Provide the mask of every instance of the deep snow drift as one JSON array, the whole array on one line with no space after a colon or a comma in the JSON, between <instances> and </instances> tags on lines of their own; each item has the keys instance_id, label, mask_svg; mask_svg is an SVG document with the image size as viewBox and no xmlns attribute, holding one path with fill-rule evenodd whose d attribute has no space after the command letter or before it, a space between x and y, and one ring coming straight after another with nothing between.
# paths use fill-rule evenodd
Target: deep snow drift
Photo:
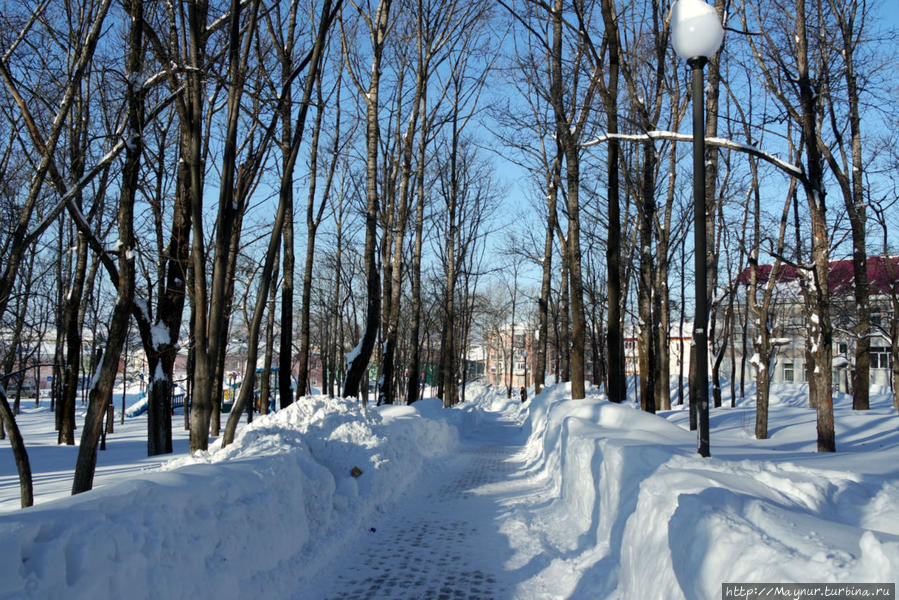
<instances>
[{"instance_id":1,"label":"deep snow drift","mask_svg":"<svg viewBox=\"0 0 899 600\"><path fill-rule=\"evenodd\" d=\"M127 480L74 497L64 498L0 516L0 545L5 551L0 567L0 597L55 598L291 598L297 569L313 569L333 557L329 550L358 529L360 521L372 512L386 510L434 456L451 451L457 443L456 428L446 423L433 401L425 401L419 409L402 407L368 410L346 400L311 397L275 414L257 419L239 432L234 444L190 457L176 458L157 471L132 474ZM363 472L358 478L350 475L354 466Z\"/></svg>"},{"instance_id":2,"label":"deep snow drift","mask_svg":"<svg viewBox=\"0 0 899 600\"><path fill-rule=\"evenodd\" d=\"M311 585L297 591L296 580L315 581L315 572L341 559L341 551L380 517L400 509L404 493L418 485L434 485L440 460L467 443L463 433L481 427L489 434L485 411L498 412L518 424L523 469L511 477L536 491L526 496L510 494L500 530L507 539L510 556L502 568L520 573L525 564L542 568L517 584L514 598L720 598L722 582L896 582L899 571L899 420L886 395L873 396L873 410L854 414L846 398L837 398L837 455L815 453L815 418L799 387L774 389L768 441L753 439L754 413L751 404L712 410L712 459L699 458L682 409L656 416L607 402L598 392L572 402L566 386L554 386L521 407L486 389L468 391L473 400L459 409L445 410L433 399L408 407L363 408L345 400L310 397L242 429L233 445L191 457L181 456L150 472L123 468L120 483L109 474L100 488L82 496L44 501L34 508L0 514L0 545L5 551L0 573L0 597L83 598L317 598L321 590ZM0 454L5 476L10 472L12 458L7 445ZM4 488L15 484L4 476Z\"/></svg>"},{"instance_id":3,"label":"deep snow drift","mask_svg":"<svg viewBox=\"0 0 899 600\"><path fill-rule=\"evenodd\" d=\"M509 529L543 541L539 551L556 557L521 597L720 598L723 582L897 582L899 568L899 419L885 396L878 396L875 408L865 414L853 413L845 397L837 403L837 455L815 453L815 412L805 407L806 397L778 388L773 393L769 440L754 440L754 409L749 405L712 411L712 459L702 459L696 452L696 434L688 431L687 411L674 411L660 418L592 396L583 401L570 401L559 387L534 400L526 422L531 431L527 448L537 477L543 477L551 501L543 507L519 513L519 524L509 523Z\"/></svg>"}]
</instances>

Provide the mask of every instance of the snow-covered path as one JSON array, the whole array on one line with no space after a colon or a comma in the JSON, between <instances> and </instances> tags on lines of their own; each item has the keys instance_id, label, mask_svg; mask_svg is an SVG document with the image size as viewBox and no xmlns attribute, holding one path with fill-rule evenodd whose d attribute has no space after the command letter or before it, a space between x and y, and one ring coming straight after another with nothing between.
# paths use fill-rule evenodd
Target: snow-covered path
<instances>
[{"instance_id":1,"label":"snow-covered path","mask_svg":"<svg viewBox=\"0 0 899 600\"><path fill-rule=\"evenodd\" d=\"M489 416L478 430L463 437L459 452L445 461L441 470L431 473L406 493L399 506L371 524L371 528L349 545L326 571L316 575L322 598L347 600L377 598L409 599L430 598L437 600L514 598L516 585L527 569L507 570L507 564L513 554L508 537L499 530L511 506L536 498L534 489L522 475L523 464L520 430L508 421ZM320 597L307 589L298 591L298 598Z\"/></svg>"}]
</instances>

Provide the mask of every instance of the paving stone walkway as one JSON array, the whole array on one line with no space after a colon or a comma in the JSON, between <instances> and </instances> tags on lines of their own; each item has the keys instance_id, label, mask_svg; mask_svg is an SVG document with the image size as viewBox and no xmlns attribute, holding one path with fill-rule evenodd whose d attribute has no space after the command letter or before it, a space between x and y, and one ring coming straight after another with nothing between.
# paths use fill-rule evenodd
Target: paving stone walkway
<instances>
[{"instance_id":1,"label":"paving stone walkway","mask_svg":"<svg viewBox=\"0 0 899 600\"><path fill-rule=\"evenodd\" d=\"M325 598L339 600L398 599L461 600L488 600L514 598L514 586L504 571L504 564L512 554L507 539L499 530L509 493L503 483L523 465L516 455L522 447L494 443L482 440L466 440L458 454L448 459L440 472L441 484L429 478L408 493L398 506L342 556L339 565L334 565L319 576L319 580L329 582Z\"/></svg>"}]
</instances>

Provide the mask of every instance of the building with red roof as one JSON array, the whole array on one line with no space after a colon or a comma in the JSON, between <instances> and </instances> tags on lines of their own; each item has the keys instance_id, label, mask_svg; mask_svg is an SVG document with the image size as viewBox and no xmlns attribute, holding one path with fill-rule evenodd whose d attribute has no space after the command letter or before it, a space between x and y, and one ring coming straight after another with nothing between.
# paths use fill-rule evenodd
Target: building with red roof
<instances>
[{"instance_id":1,"label":"building with red roof","mask_svg":"<svg viewBox=\"0 0 899 600\"><path fill-rule=\"evenodd\" d=\"M777 343L772 366L772 383L787 383L802 384L808 381L806 350L811 342L808 338L808 319L802 294L802 277L813 277L812 271L782 264L779 268L769 317L771 336ZM876 386L891 386L891 325L893 317L891 294L899 295L899 257L874 256L868 258L867 269L871 314L869 331L871 366L870 384ZM851 259L830 262L829 284L831 299L831 318L834 331L833 345L834 355L832 372L835 390L850 392L856 341L856 306L854 292L855 278ZM721 373L729 373L732 359L738 381L741 376L748 382L754 381L758 362L753 343L758 337L757 317L748 314L748 287L751 281L751 271L748 267L738 276L735 307L737 328L746 323L745 332L739 329L734 336L734 354L726 357ZM773 265L760 265L757 279L759 303L773 271ZM717 316L723 323L723 313Z\"/></svg>"}]
</instances>

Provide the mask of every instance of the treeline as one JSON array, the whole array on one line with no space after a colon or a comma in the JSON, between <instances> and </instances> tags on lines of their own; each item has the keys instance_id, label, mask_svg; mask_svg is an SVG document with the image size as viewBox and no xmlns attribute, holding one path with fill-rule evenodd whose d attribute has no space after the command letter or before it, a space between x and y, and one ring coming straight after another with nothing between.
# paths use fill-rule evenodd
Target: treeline
<instances>
[{"instance_id":1,"label":"treeline","mask_svg":"<svg viewBox=\"0 0 899 600\"><path fill-rule=\"evenodd\" d=\"M584 378L603 384L612 402L626 398L624 331L633 328L641 408L650 411L671 408L670 334L691 317L688 262L693 249L684 237L692 225L688 152L692 136L680 134L690 102L703 100L706 110L705 197L707 296L711 319L693 326L708 333L713 404L721 406L724 358L731 356L731 385L745 376L735 373L734 347L738 345L743 356L754 354L758 400L756 436L766 438L769 377L785 328L780 320L794 305L799 307L810 403L818 411L818 450L835 451L832 371L835 335L850 339L853 404L858 409L868 408L870 341L880 335L891 340L894 370L899 356L899 314L896 310L895 276L888 290L869 290L869 258L891 254L890 209L896 201L897 156L894 129L880 124L896 124L894 31L884 28L882 3L820 0L754 0L740 3L716 0L712 4L726 25L724 45L709 61L703 99L689 99L689 67L677 59L670 44L670 5L658 2L558 1L502 3L512 17L515 53L507 78L520 93L499 108L502 136L535 176L537 203L547 217L545 244L532 243L544 272L538 304L540 340L556 324L549 310L555 298L570 298L561 313L569 324L571 395L582 398ZM845 302L845 290L831 290L831 265L836 258L852 259L851 301ZM786 292L782 284L783 265L799 272L795 287ZM535 367L538 387L546 366L542 346ZM871 322L872 296L888 320ZM690 382L691 394L707 382ZM583 372L592 361L593 374Z\"/></svg>"},{"instance_id":2,"label":"treeline","mask_svg":"<svg viewBox=\"0 0 899 600\"><path fill-rule=\"evenodd\" d=\"M320 362L325 392L369 399L369 364L378 365L372 392L378 403L414 402L421 396L420 372L437 372L438 393L447 407L458 402L471 341L534 307L538 337L534 373L538 391L548 371L571 383L573 398L583 398L587 381L604 385L612 402L626 398L624 326L637 324L641 406L647 410L670 408L668 332L689 313L689 184L682 124L689 104L686 70L669 47L669 5L652 0L506 0L230 1L42 0L31 5L5 4L2 18L0 176L2 235L0 306L4 338L3 389L28 362L27 352L53 337L53 397L60 443L74 444L76 394L90 371L88 412L82 431L73 494L90 488L113 385L132 327L148 360L148 453L171 452L175 360L187 356L190 451L206 450L211 434L232 442L239 417L253 399L256 362L280 365L277 389L282 408L309 390L312 356ZM812 328L808 350L811 397L819 412L819 448L834 449L830 372L833 333L827 271L831 255L851 243L857 304L855 378L867 382L868 296L863 270L869 253L889 254L889 211L897 162L893 131L866 124L897 120L889 86L892 46L874 18L881 5L861 0L715 0L716 10L729 21L723 49L710 60L706 92L708 273L715 400L720 403L720 361L741 326L735 304L737 274L767 261L803 269L802 299ZM247 371L227 423L218 422L229 340L237 334L247 348ZM25 506L32 500L27 455L5 392L0 393L0 413L18 459ZM511 172L522 175L517 189L531 192L530 217L497 213ZM518 274L529 262L540 275L539 291L522 293ZM744 314L764 325L769 293ZM485 280L510 279L504 294L485 291ZM857 406L867 406L867 385L855 384ZM884 234L870 236L869 206ZM496 174L497 153L516 168ZM263 377L260 407L268 407L268 377ZM495 259L499 248L507 249L505 268ZM759 356L772 348L760 335Z\"/></svg>"}]
</instances>

